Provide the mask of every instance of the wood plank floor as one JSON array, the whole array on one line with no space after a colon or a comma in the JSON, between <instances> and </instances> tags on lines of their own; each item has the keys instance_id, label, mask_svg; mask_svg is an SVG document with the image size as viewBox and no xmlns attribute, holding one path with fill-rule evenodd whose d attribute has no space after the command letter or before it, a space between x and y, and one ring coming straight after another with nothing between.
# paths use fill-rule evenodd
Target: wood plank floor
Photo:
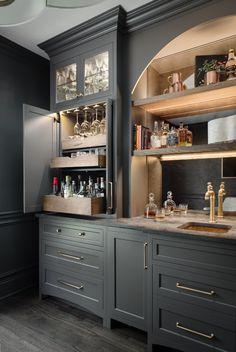
<instances>
[{"instance_id":1,"label":"wood plank floor","mask_svg":"<svg viewBox=\"0 0 236 352\"><path fill-rule=\"evenodd\" d=\"M53 298L47 298L42 301L38 300L36 292L30 290L8 298L4 300L0 301L0 352L142 352L146 351L146 334L121 324L117 324L115 328L111 330L103 328L101 319L89 313L82 311ZM165 349L158 348L158 352L168 351Z\"/></svg>"}]
</instances>

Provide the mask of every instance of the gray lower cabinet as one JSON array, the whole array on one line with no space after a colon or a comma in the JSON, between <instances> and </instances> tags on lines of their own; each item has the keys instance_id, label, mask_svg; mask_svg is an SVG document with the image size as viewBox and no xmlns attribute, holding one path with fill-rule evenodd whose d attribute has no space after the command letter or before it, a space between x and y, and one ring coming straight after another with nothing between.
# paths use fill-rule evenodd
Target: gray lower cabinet
<instances>
[{"instance_id":1,"label":"gray lower cabinet","mask_svg":"<svg viewBox=\"0 0 236 352\"><path fill-rule=\"evenodd\" d=\"M150 311L149 340L149 350L151 351L154 344L165 345L186 352L206 352L213 351L236 352L236 244L232 241L222 241L212 238L194 238L172 234L151 235L152 247L152 273L149 284L152 288L152 298Z\"/></svg>"},{"instance_id":2,"label":"gray lower cabinet","mask_svg":"<svg viewBox=\"0 0 236 352\"><path fill-rule=\"evenodd\" d=\"M148 264L147 260L148 256L148 246L147 237L143 232L139 231L112 227L114 228L107 228L107 232L108 266L107 264L108 290L109 294L107 298L109 302L109 307L108 309L110 318L127 324L146 331L147 329L147 280Z\"/></svg>"},{"instance_id":3,"label":"gray lower cabinet","mask_svg":"<svg viewBox=\"0 0 236 352\"><path fill-rule=\"evenodd\" d=\"M102 226L93 225L91 222L49 216L40 218L40 295L50 295L64 299L90 311L95 314L103 318L104 314L104 230Z\"/></svg>"}]
</instances>

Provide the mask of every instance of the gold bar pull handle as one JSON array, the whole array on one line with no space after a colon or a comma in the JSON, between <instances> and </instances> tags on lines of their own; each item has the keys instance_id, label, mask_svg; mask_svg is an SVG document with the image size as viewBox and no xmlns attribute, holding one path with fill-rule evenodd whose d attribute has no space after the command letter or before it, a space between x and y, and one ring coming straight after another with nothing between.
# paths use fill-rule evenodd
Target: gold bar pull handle
<instances>
[{"instance_id":1,"label":"gold bar pull handle","mask_svg":"<svg viewBox=\"0 0 236 352\"><path fill-rule=\"evenodd\" d=\"M148 244L146 241L144 244L144 268L145 270L148 269L147 260L147 248Z\"/></svg>"},{"instance_id":2,"label":"gold bar pull handle","mask_svg":"<svg viewBox=\"0 0 236 352\"><path fill-rule=\"evenodd\" d=\"M181 329L188 332L192 333L196 335L201 336L208 339L212 339L216 336L212 333L209 335L203 333L187 328L183 326L178 322L176 322L176 328Z\"/></svg>"},{"instance_id":3,"label":"gold bar pull handle","mask_svg":"<svg viewBox=\"0 0 236 352\"><path fill-rule=\"evenodd\" d=\"M61 284L69 287L72 288L79 290L83 289L85 287L82 285L78 286L67 282L63 280L57 280L59 284L60 283Z\"/></svg>"},{"instance_id":4,"label":"gold bar pull handle","mask_svg":"<svg viewBox=\"0 0 236 352\"><path fill-rule=\"evenodd\" d=\"M80 256L74 256L63 252L59 250L57 253L61 256L69 259L73 259L79 261L84 260L84 257Z\"/></svg>"},{"instance_id":5,"label":"gold bar pull handle","mask_svg":"<svg viewBox=\"0 0 236 352\"><path fill-rule=\"evenodd\" d=\"M186 286L180 285L182 284L177 282L176 285L176 287L181 289L184 290L191 291L197 293L203 294L206 295L211 296L215 294L215 291L211 290L212 291L205 291L197 289L191 288Z\"/></svg>"}]
</instances>

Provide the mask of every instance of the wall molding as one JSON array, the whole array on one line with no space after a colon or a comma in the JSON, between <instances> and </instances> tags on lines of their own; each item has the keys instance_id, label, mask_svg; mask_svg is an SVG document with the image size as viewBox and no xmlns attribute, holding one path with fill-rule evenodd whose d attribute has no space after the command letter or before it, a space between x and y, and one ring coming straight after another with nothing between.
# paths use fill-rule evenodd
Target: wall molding
<instances>
[{"instance_id":1,"label":"wall molding","mask_svg":"<svg viewBox=\"0 0 236 352\"><path fill-rule=\"evenodd\" d=\"M140 29L143 29L151 25L159 23L172 17L185 12L214 1L215 0L196 0L192 1L186 0L156 0L142 6L127 13L126 24L126 28L127 32L133 32Z\"/></svg>"},{"instance_id":2,"label":"wall molding","mask_svg":"<svg viewBox=\"0 0 236 352\"><path fill-rule=\"evenodd\" d=\"M116 30L119 28L121 31L124 30L126 17L126 13L121 6L117 6L93 18L58 35L53 38L46 41L37 46L42 49L51 57L63 52L69 50L90 40L92 40Z\"/></svg>"}]
</instances>

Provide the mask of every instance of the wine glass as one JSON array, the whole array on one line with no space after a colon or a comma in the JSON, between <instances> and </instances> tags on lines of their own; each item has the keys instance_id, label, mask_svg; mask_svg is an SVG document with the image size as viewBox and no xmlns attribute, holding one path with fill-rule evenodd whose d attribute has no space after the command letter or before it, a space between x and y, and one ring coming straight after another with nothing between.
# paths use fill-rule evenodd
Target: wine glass
<instances>
[{"instance_id":1,"label":"wine glass","mask_svg":"<svg viewBox=\"0 0 236 352\"><path fill-rule=\"evenodd\" d=\"M91 127L92 133L93 135L97 135L99 133L100 129L100 120L98 118L98 114L100 107L101 109L100 105L97 104L93 106L93 107L95 111L95 120L92 121Z\"/></svg>"},{"instance_id":2,"label":"wine glass","mask_svg":"<svg viewBox=\"0 0 236 352\"><path fill-rule=\"evenodd\" d=\"M107 104L105 102L103 105L102 115L102 119L100 123L99 129L101 134L106 134L106 108Z\"/></svg>"},{"instance_id":3,"label":"wine glass","mask_svg":"<svg viewBox=\"0 0 236 352\"><path fill-rule=\"evenodd\" d=\"M90 109L88 106L85 106L84 110L83 108L84 114L84 120L81 124L81 135L86 136L87 136L91 133L90 130L90 125L91 125L88 120L88 113Z\"/></svg>"},{"instance_id":4,"label":"wine glass","mask_svg":"<svg viewBox=\"0 0 236 352\"><path fill-rule=\"evenodd\" d=\"M80 135L81 130L81 126L79 122L79 114L81 111L81 110L77 108L77 109L74 110L74 111L76 114L76 122L74 126L74 135L78 135L76 136Z\"/></svg>"}]
</instances>

